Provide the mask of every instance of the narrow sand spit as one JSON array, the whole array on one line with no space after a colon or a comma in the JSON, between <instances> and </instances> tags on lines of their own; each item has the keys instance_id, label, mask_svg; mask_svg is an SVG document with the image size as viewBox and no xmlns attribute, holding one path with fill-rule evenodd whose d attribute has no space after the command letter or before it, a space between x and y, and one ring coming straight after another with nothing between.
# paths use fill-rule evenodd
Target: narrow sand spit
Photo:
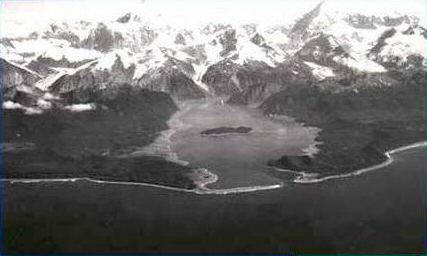
<instances>
[{"instance_id":1,"label":"narrow sand spit","mask_svg":"<svg viewBox=\"0 0 427 256\"><path fill-rule=\"evenodd\" d=\"M165 186L146 183L110 181L103 181L84 177L68 178L44 179L1 179L1 182L8 182L12 184L17 183L33 183L56 182L72 182L85 181L102 184L122 185L143 186L151 187L175 191L193 193L203 195L213 194L220 195L241 193L275 189L283 187L283 184L279 184L267 186L240 187L225 189L210 189L205 187L206 185L216 181L219 178L205 169L199 169L198 171L204 178L199 181L198 188L192 190L176 188ZM406 150L419 147L427 147L427 141L421 142L401 147L392 150L385 153L388 158L388 160L380 164L359 170L346 174L329 176L321 178L314 178L319 174L313 173L298 172L287 170L282 170L274 167L275 170L300 174L294 181L296 183L316 183L328 180L355 176L380 168L387 166L393 162L392 154Z\"/></svg>"},{"instance_id":2,"label":"narrow sand spit","mask_svg":"<svg viewBox=\"0 0 427 256\"><path fill-rule=\"evenodd\" d=\"M299 183L317 183L333 179L347 178L349 177L361 175L361 174L385 167L393 163L393 159L392 154L406 150L419 147L427 147L427 141L423 141L394 149L386 152L384 154L387 158L387 160L383 162L373 166L361 169L348 173L344 174L340 174L316 178L321 175L318 173L314 173L300 172L273 167L274 170L282 172L286 172L293 173L299 175L292 182Z\"/></svg>"},{"instance_id":3,"label":"narrow sand spit","mask_svg":"<svg viewBox=\"0 0 427 256\"><path fill-rule=\"evenodd\" d=\"M191 193L202 195L212 194L217 195L234 194L238 193L253 192L263 190L277 189L283 186L282 184L267 186L240 187L235 188L223 189L211 189L203 187L209 183L209 182L204 183L204 182L199 183L197 189L185 189L177 188L166 186L147 183L129 182L114 181L110 181L98 180L85 177L76 177L74 178L63 178L41 179L1 179L1 182L9 182L10 184L25 183L51 183L82 182L84 181L99 184L116 185L137 186L141 186L157 188L172 191Z\"/></svg>"}]
</instances>

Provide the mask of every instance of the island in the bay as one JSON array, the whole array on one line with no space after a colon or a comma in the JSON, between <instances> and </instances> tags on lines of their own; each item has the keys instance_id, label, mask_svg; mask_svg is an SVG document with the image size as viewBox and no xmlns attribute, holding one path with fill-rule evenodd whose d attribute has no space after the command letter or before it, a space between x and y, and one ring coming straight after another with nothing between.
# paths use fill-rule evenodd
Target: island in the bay
<instances>
[{"instance_id":1,"label":"island in the bay","mask_svg":"<svg viewBox=\"0 0 427 256\"><path fill-rule=\"evenodd\" d=\"M242 126L236 127L232 127L223 126L215 128L212 129L208 129L201 132L202 135L215 135L226 134L235 133L242 134L249 133L252 129L253 128Z\"/></svg>"},{"instance_id":2,"label":"island in the bay","mask_svg":"<svg viewBox=\"0 0 427 256\"><path fill-rule=\"evenodd\" d=\"M307 126L319 128L317 152L311 155L295 152L289 155L285 153L286 145L282 156L272 155L270 161L264 161L266 169L282 169L328 176L348 173L384 162L388 158L384 153L395 148L425 140L425 47L418 43L427 41L427 30L417 20L404 16L393 19L386 17L368 18L357 14L333 22L348 29L327 29L317 23L317 17L322 16L322 3L289 24L289 29L265 30L249 24L235 25L203 26L188 34L169 26L162 28L173 36L166 40L148 26L143 26L145 20L131 14L103 23L79 22L50 24L47 29L17 37L12 34L7 37L2 33L1 69L2 113L1 123L2 179L86 177L104 180L141 182L187 189L197 188L194 170L205 166L180 165L161 154L139 155L134 152L151 145L164 132L174 132L169 121L179 110L181 103L196 100L221 98L221 105L237 105L242 109L259 112L269 117L288 116ZM200 135L246 134L252 131L252 127L208 127ZM239 123L235 126L251 124L236 113L231 113ZM273 38L288 38L276 43L268 39L271 33L280 33ZM35 42L47 48L28 51ZM216 110L205 105L196 107L207 108L207 115ZM131 35L122 33L133 27ZM364 37L366 31L377 35ZM50 42L58 40L62 43L57 45ZM399 52L392 51L398 45Z\"/></svg>"}]
</instances>

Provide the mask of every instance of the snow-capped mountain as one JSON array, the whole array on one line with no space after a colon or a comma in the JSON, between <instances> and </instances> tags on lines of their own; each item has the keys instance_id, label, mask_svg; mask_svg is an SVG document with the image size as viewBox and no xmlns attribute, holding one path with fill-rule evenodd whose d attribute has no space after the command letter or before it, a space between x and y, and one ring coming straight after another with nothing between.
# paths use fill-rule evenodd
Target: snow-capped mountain
<instances>
[{"instance_id":1,"label":"snow-capped mountain","mask_svg":"<svg viewBox=\"0 0 427 256\"><path fill-rule=\"evenodd\" d=\"M372 74L385 73L394 68L419 68L419 64L424 65L427 33L417 17L404 14L379 16L342 12L329 6L329 2L322 2L295 21L285 24L243 24L239 25L215 22L199 24L190 28L180 28L167 23L167 19L151 21L130 12L114 20L103 22L84 21L64 22L54 22L31 28L30 24L13 23L14 33L4 33L1 42L1 58L17 68L7 68L6 78L17 76L19 70L25 70L37 77L39 81L28 86L57 95L83 88L101 88L111 85L129 84L136 88L168 92L177 99L198 98L210 93L231 95L237 93L248 93L247 89L261 85L280 88L280 84L291 81L321 81L325 79L341 79L353 72ZM16 87L24 82L19 79L12 80Z\"/></svg>"}]
</instances>

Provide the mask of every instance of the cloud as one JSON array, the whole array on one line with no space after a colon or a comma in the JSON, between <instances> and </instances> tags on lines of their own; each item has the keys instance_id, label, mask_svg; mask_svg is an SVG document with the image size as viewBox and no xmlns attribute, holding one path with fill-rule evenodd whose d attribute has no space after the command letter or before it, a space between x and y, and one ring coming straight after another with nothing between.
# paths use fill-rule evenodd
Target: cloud
<instances>
[{"instance_id":1,"label":"cloud","mask_svg":"<svg viewBox=\"0 0 427 256\"><path fill-rule=\"evenodd\" d=\"M69 110L73 112L80 112L92 110L96 109L96 108L95 104L89 103L87 104L77 104L65 106L64 109Z\"/></svg>"}]
</instances>

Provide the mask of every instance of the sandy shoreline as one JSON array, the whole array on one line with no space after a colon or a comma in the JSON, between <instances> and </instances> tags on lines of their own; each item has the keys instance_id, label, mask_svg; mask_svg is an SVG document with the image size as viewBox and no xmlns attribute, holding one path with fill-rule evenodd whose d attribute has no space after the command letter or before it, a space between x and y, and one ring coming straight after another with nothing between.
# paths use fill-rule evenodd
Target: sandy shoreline
<instances>
[{"instance_id":1,"label":"sandy shoreline","mask_svg":"<svg viewBox=\"0 0 427 256\"><path fill-rule=\"evenodd\" d=\"M187 161L179 159L176 153L172 149L172 145L171 138L175 133L189 128L191 126L185 124L181 122L179 118L190 110L190 104L182 104L179 109L167 122L169 129L162 131L158 137L149 145L134 151L129 155L134 156L159 156L165 158L165 160L186 166L189 164Z\"/></svg>"},{"instance_id":2,"label":"sandy shoreline","mask_svg":"<svg viewBox=\"0 0 427 256\"><path fill-rule=\"evenodd\" d=\"M163 189L171 191L176 191L181 192L192 193L202 195L220 195L241 193L258 191L265 190L275 189L283 187L283 184L279 184L266 186L261 186L241 187L222 189L213 189L205 188L206 183L202 183L195 189L186 189L170 187L170 186L159 185L148 183L131 182L111 181L107 181L94 179L86 177L76 177L74 178L62 178L40 179L8 179L10 178L1 179L1 182L9 182L10 184L19 183L53 183L78 182L85 181L99 184L120 185L142 186Z\"/></svg>"},{"instance_id":3,"label":"sandy shoreline","mask_svg":"<svg viewBox=\"0 0 427 256\"><path fill-rule=\"evenodd\" d=\"M361 175L361 174L385 167L393 163L393 158L391 155L398 152L414 148L421 147L427 147L427 141L423 141L421 142L415 143L397 148L386 152L384 154L387 158L387 160L381 163L365 168L354 171L349 173L341 174L334 175L317 178L321 174L317 173L311 173L294 171L290 170L282 169L276 167L272 168L276 170L276 171L293 173L299 175L292 181L295 183L300 183L304 184L311 183L317 183L333 179L347 178L349 177Z\"/></svg>"},{"instance_id":4,"label":"sandy shoreline","mask_svg":"<svg viewBox=\"0 0 427 256\"><path fill-rule=\"evenodd\" d=\"M202 195L219 195L243 193L275 189L282 188L284 184L278 184L266 186L260 186L240 187L224 189L211 189L204 187L208 184L215 182L218 178L215 174L211 173L206 169L200 169L200 171L204 174L209 176L209 178L201 180L198 184L198 188L191 190L147 183L111 181L106 181L93 179L85 177L46 179L1 179L1 182L18 183L29 183L52 182L71 182L86 181L94 183L103 184L123 185L144 186L182 192L192 193ZM317 183L332 179L343 178L355 176L387 166L393 162L392 154L402 151L414 148L427 146L427 141L416 143L394 149L386 152L385 155L387 156L388 160L377 165L355 171L347 174L335 175L319 178L315 177L319 174L311 173L304 173L280 169L278 171L290 172L300 174L293 182L298 183Z\"/></svg>"},{"instance_id":5,"label":"sandy shoreline","mask_svg":"<svg viewBox=\"0 0 427 256\"><path fill-rule=\"evenodd\" d=\"M215 174L210 172L205 168L195 168L190 175L191 178L197 187L194 189L185 189L149 183L139 182L111 181L99 180L88 177L59 178L39 179L7 179L1 179L1 182L18 183L30 183L53 182L57 183L64 182L74 182L85 181L100 184L123 185L144 186L182 192L193 193L202 195L207 194L219 194L217 195L251 192L280 188L284 184L277 184L265 186L258 186L240 187L221 189L211 189L206 187L207 185L215 183L220 178ZM132 156L159 156L164 158L165 160L176 163L181 165L188 166L189 162L181 159L180 160L177 154L173 151L171 139L176 132L182 131L191 127L190 125L181 122L180 117L188 112L191 108L191 102L188 102L180 104L180 110L173 115L167 123L169 127L169 129L162 131L159 136L154 142L147 146L139 149L129 154ZM201 107L208 107L208 102Z\"/></svg>"},{"instance_id":6,"label":"sandy shoreline","mask_svg":"<svg viewBox=\"0 0 427 256\"><path fill-rule=\"evenodd\" d=\"M88 177L37 179L1 179L1 182L20 183L57 182L70 182L85 181L102 184L129 185L154 187L168 190L201 194L231 194L257 191L275 189L283 187L284 183L261 186L255 186L239 187L220 189L213 189L207 188L207 185L212 184L218 181L219 177L205 168L194 168L189 176L196 186L196 189L187 189L141 182L133 182L111 181L93 179ZM176 163L184 166L188 166L189 162L179 158L177 154L173 151L171 138L177 132L185 130L191 127L191 125L185 124L179 118L192 109L192 102L181 103L179 110L167 122L169 129L162 131L157 139L152 143L131 153L132 156L159 156L168 161ZM334 179L345 178L355 176L387 166L393 162L392 154L398 152L409 149L419 147L426 147L427 141L420 142L397 148L384 153L388 160L370 167L365 168L348 173L320 177L321 173L313 173L301 172L283 169L276 167L269 167L277 171L292 173L298 176L292 180L295 183L316 183ZM314 153L318 151L317 145L320 143L316 142L302 150L306 153ZM204 136L223 136L229 134L213 134ZM207 107L209 102L207 102L200 107ZM256 133L253 130L248 133Z\"/></svg>"}]
</instances>

